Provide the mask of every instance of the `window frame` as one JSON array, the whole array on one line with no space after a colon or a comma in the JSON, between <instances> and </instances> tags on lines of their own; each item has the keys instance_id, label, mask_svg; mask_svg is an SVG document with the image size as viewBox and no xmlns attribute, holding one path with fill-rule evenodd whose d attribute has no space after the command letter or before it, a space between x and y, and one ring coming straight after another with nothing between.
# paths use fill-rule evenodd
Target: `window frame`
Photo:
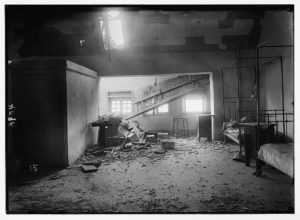
<instances>
[{"instance_id":1,"label":"window frame","mask_svg":"<svg viewBox=\"0 0 300 220\"><path fill-rule=\"evenodd\" d=\"M156 110L156 114L159 115L168 115L169 113L170 108L169 107L169 103L164 103L166 104L163 104L155 109ZM167 109L168 107L167 112L159 112L159 108L162 106L165 106L163 105L167 105Z\"/></svg>"},{"instance_id":2,"label":"window frame","mask_svg":"<svg viewBox=\"0 0 300 220\"><path fill-rule=\"evenodd\" d=\"M167 105L168 107L168 111L166 112L159 112L159 110L158 110L160 106L155 108L151 110L148 111L153 111L152 114L146 114L146 112L143 114L145 117L156 116L168 115L170 112L170 108L169 103L164 103L166 104L162 104L161 106L163 105Z\"/></svg>"},{"instance_id":3,"label":"window frame","mask_svg":"<svg viewBox=\"0 0 300 220\"><path fill-rule=\"evenodd\" d=\"M205 112L205 96L202 94L199 94L195 95L188 95L184 97L183 102L183 112L186 114L204 114ZM187 109L187 100L197 100L197 99L202 101L202 111L198 111L188 112Z\"/></svg>"},{"instance_id":4,"label":"window frame","mask_svg":"<svg viewBox=\"0 0 300 220\"><path fill-rule=\"evenodd\" d=\"M109 100L109 104L110 112L112 113L120 115L121 116L128 116L133 113L132 101L130 97L110 97ZM113 112L112 109L112 102L114 101L120 101L120 113L118 114L118 112ZM123 105L124 105L123 101L130 101L131 105L130 112L124 112L124 110Z\"/></svg>"},{"instance_id":5,"label":"window frame","mask_svg":"<svg viewBox=\"0 0 300 220\"><path fill-rule=\"evenodd\" d=\"M143 115L147 117L151 116L155 116L155 109L151 109L153 110L150 110L146 112L143 114ZM151 111L153 112L151 114L147 113L148 112Z\"/></svg>"},{"instance_id":6,"label":"window frame","mask_svg":"<svg viewBox=\"0 0 300 220\"><path fill-rule=\"evenodd\" d=\"M116 10L114 11L118 11L118 15L110 17L109 12L106 12L105 16L100 19L99 22L100 30L102 37L103 42L103 46L106 52L107 51L117 49L124 49L125 47L124 27L123 22L120 11L118 10ZM122 44L120 45L114 45L112 44L113 40L112 42L111 24L112 21L119 21L120 23L120 31L122 39Z\"/></svg>"}]
</instances>

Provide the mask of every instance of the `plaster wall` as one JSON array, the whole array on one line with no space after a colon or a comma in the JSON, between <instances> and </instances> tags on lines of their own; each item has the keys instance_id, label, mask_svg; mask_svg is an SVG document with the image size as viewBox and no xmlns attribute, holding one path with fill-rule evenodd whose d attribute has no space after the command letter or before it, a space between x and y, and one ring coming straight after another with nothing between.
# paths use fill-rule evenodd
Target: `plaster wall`
<instances>
[{"instance_id":1,"label":"plaster wall","mask_svg":"<svg viewBox=\"0 0 300 220\"><path fill-rule=\"evenodd\" d=\"M214 88L214 101L215 99L214 111L215 139L221 140L222 138L223 109L221 68L223 67L230 66L230 64L235 58L235 51L201 52L193 52L163 53L138 53L128 50L121 50L117 52L112 50L110 61L107 54L101 56L67 57L71 60L82 65L87 66L99 72L100 76L118 76L141 75L151 75L158 74L156 75L175 73L213 72ZM227 79L231 82L231 78Z\"/></svg>"},{"instance_id":2,"label":"plaster wall","mask_svg":"<svg viewBox=\"0 0 300 220\"><path fill-rule=\"evenodd\" d=\"M108 113L110 109L109 106L109 99L107 96L108 92L126 91L130 91L138 87L142 87L154 84L155 80L155 76L145 76L141 77L103 77L101 80L99 93L100 95L100 113L103 114ZM182 113L184 107L183 102L183 98L180 98L169 103L169 113L165 114L161 114L149 115L143 114L136 117L130 120L136 120L140 122L142 127L146 130L151 131L172 131L173 121L173 117ZM196 134L197 123L195 114L185 114L185 116L188 120L189 124L189 129L191 134ZM197 94L203 94L206 98L207 102L206 107L207 105L206 112L210 112L209 88L201 89L195 93ZM157 76L157 82L159 82L182 74L172 74L168 75Z\"/></svg>"},{"instance_id":3,"label":"plaster wall","mask_svg":"<svg viewBox=\"0 0 300 220\"><path fill-rule=\"evenodd\" d=\"M76 70L68 68L66 73L67 81L67 112L68 134L68 158L69 164L73 163L83 152L85 148L94 144L97 143L97 129L89 126L88 124L96 120L98 115L98 82L96 73L94 71L94 76L83 74L78 68L81 66L76 65ZM79 70L82 73L78 73Z\"/></svg>"}]
</instances>

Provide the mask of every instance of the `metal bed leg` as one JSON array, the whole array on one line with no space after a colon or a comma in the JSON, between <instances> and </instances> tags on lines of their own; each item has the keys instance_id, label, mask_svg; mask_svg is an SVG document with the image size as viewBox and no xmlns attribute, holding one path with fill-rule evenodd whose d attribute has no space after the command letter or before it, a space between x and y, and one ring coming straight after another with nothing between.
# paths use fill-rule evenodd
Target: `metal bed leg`
<instances>
[{"instance_id":1,"label":"metal bed leg","mask_svg":"<svg viewBox=\"0 0 300 220\"><path fill-rule=\"evenodd\" d=\"M173 135L174 137L175 129L175 118L173 118Z\"/></svg>"},{"instance_id":2,"label":"metal bed leg","mask_svg":"<svg viewBox=\"0 0 300 220\"><path fill-rule=\"evenodd\" d=\"M178 131L178 120L176 120L176 139L177 137L179 132Z\"/></svg>"},{"instance_id":3,"label":"metal bed leg","mask_svg":"<svg viewBox=\"0 0 300 220\"><path fill-rule=\"evenodd\" d=\"M257 158L256 161L256 171L252 174L258 177L262 176L262 161L261 160Z\"/></svg>"},{"instance_id":4,"label":"metal bed leg","mask_svg":"<svg viewBox=\"0 0 300 220\"><path fill-rule=\"evenodd\" d=\"M189 137L189 124L187 119L186 123L187 121L187 127L188 139Z\"/></svg>"},{"instance_id":5,"label":"metal bed leg","mask_svg":"<svg viewBox=\"0 0 300 220\"><path fill-rule=\"evenodd\" d=\"M183 128L184 138L186 136L185 125L185 119L182 119Z\"/></svg>"}]
</instances>

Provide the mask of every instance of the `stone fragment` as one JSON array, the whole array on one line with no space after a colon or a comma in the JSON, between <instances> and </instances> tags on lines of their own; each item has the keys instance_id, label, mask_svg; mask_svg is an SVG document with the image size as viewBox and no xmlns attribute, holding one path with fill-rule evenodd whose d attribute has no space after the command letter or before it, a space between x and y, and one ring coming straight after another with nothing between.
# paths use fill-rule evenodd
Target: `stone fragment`
<instances>
[{"instance_id":1,"label":"stone fragment","mask_svg":"<svg viewBox=\"0 0 300 220\"><path fill-rule=\"evenodd\" d=\"M99 170L98 169L96 166L92 165L81 165L82 170L85 172L91 172Z\"/></svg>"},{"instance_id":2,"label":"stone fragment","mask_svg":"<svg viewBox=\"0 0 300 220\"><path fill-rule=\"evenodd\" d=\"M162 141L161 144L162 144L162 148L168 150L174 150L175 148L175 142L169 141Z\"/></svg>"},{"instance_id":3,"label":"stone fragment","mask_svg":"<svg viewBox=\"0 0 300 220\"><path fill-rule=\"evenodd\" d=\"M157 150L153 152L156 154L165 154L167 152L164 150Z\"/></svg>"}]
</instances>

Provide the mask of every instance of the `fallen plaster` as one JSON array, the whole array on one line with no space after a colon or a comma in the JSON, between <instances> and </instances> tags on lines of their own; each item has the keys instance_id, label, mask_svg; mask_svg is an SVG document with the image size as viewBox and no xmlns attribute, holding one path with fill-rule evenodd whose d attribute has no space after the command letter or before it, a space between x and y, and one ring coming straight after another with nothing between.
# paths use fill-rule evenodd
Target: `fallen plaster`
<instances>
[{"instance_id":1,"label":"fallen plaster","mask_svg":"<svg viewBox=\"0 0 300 220\"><path fill-rule=\"evenodd\" d=\"M136 212L151 213L179 213L183 212L218 213L254 213L277 212L293 212L294 202L294 185L289 177L271 168L266 167L263 171L264 176L260 178L253 176L255 166L247 167L242 163L231 161L239 146L219 142L211 143L203 141L199 144L197 138L181 139L170 139L176 142L176 150L169 150L161 154L154 153L161 145L152 143L150 147L138 150L134 149L127 152L118 151L109 153L105 156L97 157L90 155L85 155L77 161L74 165L38 180L32 182L27 185L9 186L8 193L9 212L14 213L132 213ZM80 166L85 161L89 161L97 159L102 163L96 172L84 173Z\"/></svg>"}]
</instances>

